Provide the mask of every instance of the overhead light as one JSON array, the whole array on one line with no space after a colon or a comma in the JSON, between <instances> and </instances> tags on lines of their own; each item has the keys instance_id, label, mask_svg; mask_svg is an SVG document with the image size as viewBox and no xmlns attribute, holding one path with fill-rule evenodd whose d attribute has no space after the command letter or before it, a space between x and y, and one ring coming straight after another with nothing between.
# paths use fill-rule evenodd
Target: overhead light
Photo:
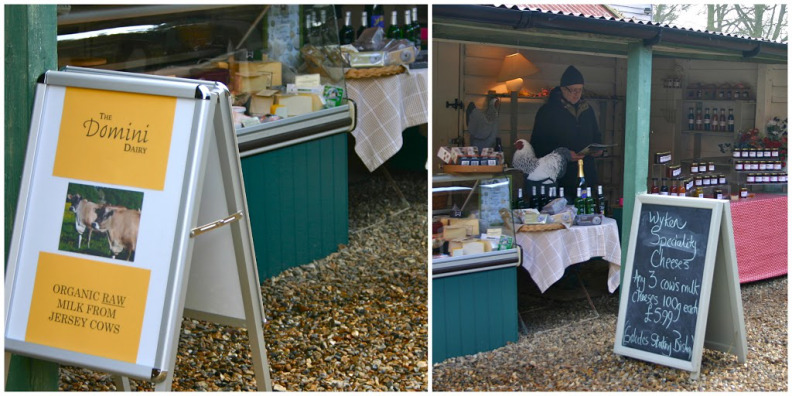
<instances>
[{"instance_id":1,"label":"overhead light","mask_svg":"<svg viewBox=\"0 0 792 396\"><path fill-rule=\"evenodd\" d=\"M523 82L523 78L538 72L539 70L533 63L528 60L520 53L516 53L505 56L497 81L502 82L506 82L507 90L514 92L518 91L522 88Z\"/></svg>"}]
</instances>

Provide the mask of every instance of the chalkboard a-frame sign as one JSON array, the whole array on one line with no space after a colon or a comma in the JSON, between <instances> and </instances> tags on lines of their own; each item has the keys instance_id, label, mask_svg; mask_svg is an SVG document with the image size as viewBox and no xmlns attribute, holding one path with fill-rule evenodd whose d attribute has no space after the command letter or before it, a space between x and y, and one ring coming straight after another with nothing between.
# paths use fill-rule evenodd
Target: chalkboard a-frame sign
<instances>
[{"instance_id":1,"label":"chalkboard a-frame sign","mask_svg":"<svg viewBox=\"0 0 792 396\"><path fill-rule=\"evenodd\" d=\"M650 195L639 195L636 200L621 294L614 353L693 372L691 377L698 378L703 346L736 355L741 363L746 360L747 346L729 203L721 200Z\"/></svg>"},{"instance_id":2,"label":"chalkboard a-frame sign","mask_svg":"<svg viewBox=\"0 0 792 396\"><path fill-rule=\"evenodd\" d=\"M227 88L220 83L118 72L76 68L45 73L37 87L24 173L6 272L5 305L5 335L6 365L11 352L112 373L119 389L130 390L128 377L152 381L159 392L171 390L183 315L247 328L258 390L272 390L262 328L264 316L236 140Z\"/></svg>"}]
</instances>

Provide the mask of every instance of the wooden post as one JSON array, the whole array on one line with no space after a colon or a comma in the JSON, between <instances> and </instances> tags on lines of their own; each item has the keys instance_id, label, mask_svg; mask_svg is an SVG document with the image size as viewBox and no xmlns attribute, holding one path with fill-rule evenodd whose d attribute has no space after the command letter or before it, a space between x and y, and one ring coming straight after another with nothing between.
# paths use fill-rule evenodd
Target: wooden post
<instances>
[{"instance_id":1,"label":"wooden post","mask_svg":"<svg viewBox=\"0 0 792 396\"><path fill-rule=\"evenodd\" d=\"M5 82L5 164L5 260L6 264L25 158L36 82L40 75L47 70L57 68L57 21L55 5L5 5ZM59 364L25 357L13 356L9 361L6 391L34 390L45 391L58 391Z\"/></svg>"},{"instance_id":2,"label":"wooden post","mask_svg":"<svg viewBox=\"0 0 792 396\"><path fill-rule=\"evenodd\" d=\"M635 205L635 197L639 194L646 192L649 163L649 134L651 95L652 51L640 41L628 45L628 63L627 78L624 165L624 200L622 224L622 241L628 241L631 230L633 210ZM627 243L622 243L622 263L626 263L627 253ZM621 279L624 279L624 265L622 265Z\"/></svg>"}]
</instances>

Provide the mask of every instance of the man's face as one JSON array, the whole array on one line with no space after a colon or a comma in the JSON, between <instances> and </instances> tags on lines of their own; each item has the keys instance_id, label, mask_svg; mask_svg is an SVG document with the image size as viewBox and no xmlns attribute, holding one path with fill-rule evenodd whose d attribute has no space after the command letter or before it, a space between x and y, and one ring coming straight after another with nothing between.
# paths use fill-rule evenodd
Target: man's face
<instances>
[{"instance_id":1,"label":"man's face","mask_svg":"<svg viewBox=\"0 0 792 396\"><path fill-rule=\"evenodd\" d=\"M562 95L564 99L573 104L575 104L580 100L583 90L583 84L574 84L567 86L561 87Z\"/></svg>"}]
</instances>

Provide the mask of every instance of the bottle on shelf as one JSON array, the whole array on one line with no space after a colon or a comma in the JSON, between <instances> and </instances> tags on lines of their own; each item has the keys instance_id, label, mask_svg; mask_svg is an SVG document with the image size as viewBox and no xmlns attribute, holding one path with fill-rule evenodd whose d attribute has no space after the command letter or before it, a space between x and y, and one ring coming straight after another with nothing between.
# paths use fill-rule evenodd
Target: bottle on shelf
<instances>
[{"instance_id":1,"label":"bottle on shelf","mask_svg":"<svg viewBox=\"0 0 792 396\"><path fill-rule=\"evenodd\" d=\"M694 130L695 128L695 116L693 107L689 107L688 120L688 130Z\"/></svg>"},{"instance_id":2,"label":"bottle on shelf","mask_svg":"<svg viewBox=\"0 0 792 396\"><path fill-rule=\"evenodd\" d=\"M335 34L330 32L330 25L327 18L327 11L324 9L320 9L320 20L318 21L320 34L322 45L326 45L337 42L337 38L332 36Z\"/></svg>"},{"instance_id":3,"label":"bottle on shelf","mask_svg":"<svg viewBox=\"0 0 792 396\"><path fill-rule=\"evenodd\" d=\"M593 214L595 209L595 202L591 192L591 187L586 187L586 196L584 200L585 206L585 213L588 214Z\"/></svg>"},{"instance_id":4,"label":"bottle on shelf","mask_svg":"<svg viewBox=\"0 0 792 396\"><path fill-rule=\"evenodd\" d=\"M346 11L345 13L344 24L339 31L339 42L341 45L350 44L355 41L355 37L356 38L354 29L352 26L351 15L351 11Z\"/></svg>"},{"instance_id":5,"label":"bottle on shelf","mask_svg":"<svg viewBox=\"0 0 792 396\"><path fill-rule=\"evenodd\" d=\"M697 186L695 192L695 196L699 198L704 198L704 192L703 187L699 186Z\"/></svg>"},{"instance_id":6,"label":"bottle on shelf","mask_svg":"<svg viewBox=\"0 0 792 396\"><path fill-rule=\"evenodd\" d=\"M582 189L581 187L577 187L576 194L576 198L574 202L574 206L577 210L578 215L579 214L584 214L585 212L585 203L584 199L582 195Z\"/></svg>"},{"instance_id":7,"label":"bottle on shelf","mask_svg":"<svg viewBox=\"0 0 792 396\"><path fill-rule=\"evenodd\" d=\"M697 108L696 111L695 130L703 130L703 120L700 108Z\"/></svg>"},{"instance_id":8,"label":"bottle on shelf","mask_svg":"<svg viewBox=\"0 0 792 396\"><path fill-rule=\"evenodd\" d=\"M677 193L678 196L682 196L682 197L686 196L686 188L684 180L680 178Z\"/></svg>"},{"instance_id":9,"label":"bottle on shelf","mask_svg":"<svg viewBox=\"0 0 792 396\"><path fill-rule=\"evenodd\" d=\"M735 128L734 124L734 120L733 109L731 108L729 108L729 112L727 120L728 131L730 132L734 132Z\"/></svg>"},{"instance_id":10,"label":"bottle on shelf","mask_svg":"<svg viewBox=\"0 0 792 396\"><path fill-rule=\"evenodd\" d=\"M728 130L727 123L727 117L725 113L725 108L721 108L720 110L719 125L719 131L721 131L725 132Z\"/></svg>"},{"instance_id":11,"label":"bottle on shelf","mask_svg":"<svg viewBox=\"0 0 792 396\"><path fill-rule=\"evenodd\" d=\"M662 178L661 181L661 185L659 190L659 194L662 195L669 195L669 189L667 185L667 178Z\"/></svg>"},{"instance_id":12,"label":"bottle on shelf","mask_svg":"<svg viewBox=\"0 0 792 396\"><path fill-rule=\"evenodd\" d=\"M711 119L711 130L714 131L719 131L719 120L718 115L717 108L713 108L713 113Z\"/></svg>"},{"instance_id":13,"label":"bottle on shelf","mask_svg":"<svg viewBox=\"0 0 792 396\"><path fill-rule=\"evenodd\" d=\"M548 202L548 203L552 201L556 198L556 187L553 186L549 187Z\"/></svg>"},{"instance_id":14,"label":"bottle on shelf","mask_svg":"<svg viewBox=\"0 0 792 396\"><path fill-rule=\"evenodd\" d=\"M385 25L384 10L384 5L367 5L366 10L369 16L369 27L379 27L384 29Z\"/></svg>"},{"instance_id":15,"label":"bottle on shelf","mask_svg":"<svg viewBox=\"0 0 792 396\"><path fill-rule=\"evenodd\" d=\"M402 33L401 29L398 24L398 11L394 10L391 15L391 21L389 26L386 32L386 38L393 39L402 39Z\"/></svg>"},{"instance_id":16,"label":"bottle on shelf","mask_svg":"<svg viewBox=\"0 0 792 396\"><path fill-rule=\"evenodd\" d=\"M657 184L657 178L652 178L652 183L650 189L650 194L659 194L660 190L658 185Z\"/></svg>"},{"instance_id":17,"label":"bottle on shelf","mask_svg":"<svg viewBox=\"0 0 792 396\"><path fill-rule=\"evenodd\" d=\"M361 23L359 28L358 29L356 34L356 38L359 38L368 25L368 12L366 11L362 11L361 18Z\"/></svg>"},{"instance_id":18,"label":"bottle on shelf","mask_svg":"<svg viewBox=\"0 0 792 396\"><path fill-rule=\"evenodd\" d=\"M607 197L603 194L603 186L599 184L597 188L596 207L596 213L606 216L609 212L609 206Z\"/></svg>"},{"instance_id":19,"label":"bottle on shelf","mask_svg":"<svg viewBox=\"0 0 792 396\"><path fill-rule=\"evenodd\" d=\"M503 152L503 148L501 139L500 137L496 137L495 142L494 151L497 152Z\"/></svg>"},{"instance_id":20,"label":"bottle on shelf","mask_svg":"<svg viewBox=\"0 0 792 396\"><path fill-rule=\"evenodd\" d=\"M412 7L412 24L413 36L414 40L413 41L417 50L421 50L422 43L421 36L421 27L418 21L418 14L417 7Z\"/></svg>"},{"instance_id":21,"label":"bottle on shelf","mask_svg":"<svg viewBox=\"0 0 792 396\"><path fill-rule=\"evenodd\" d=\"M558 193L557 197L559 198L563 198L565 197L564 192L564 187L559 187L558 189Z\"/></svg>"},{"instance_id":22,"label":"bottle on shelf","mask_svg":"<svg viewBox=\"0 0 792 396\"><path fill-rule=\"evenodd\" d=\"M414 40L413 33L413 26L411 20L411 11L408 9L404 11L404 24L401 28L402 32L402 38L412 41Z\"/></svg>"},{"instance_id":23,"label":"bottle on shelf","mask_svg":"<svg viewBox=\"0 0 792 396\"><path fill-rule=\"evenodd\" d=\"M669 189L669 195L674 196L678 196L678 188L677 181L676 179L672 179L671 182L671 186Z\"/></svg>"},{"instance_id":24,"label":"bottle on shelf","mask_svg":"<svg viewBox=\"0 0 792 396\"><path fill-rule=\"evenodd\" d=\"M711 117L710 113L709 108L705 108L704 118L703 123L704 121L704 130L706 131L710 131L711 129Z\"/></svg>"}]
</instances>

